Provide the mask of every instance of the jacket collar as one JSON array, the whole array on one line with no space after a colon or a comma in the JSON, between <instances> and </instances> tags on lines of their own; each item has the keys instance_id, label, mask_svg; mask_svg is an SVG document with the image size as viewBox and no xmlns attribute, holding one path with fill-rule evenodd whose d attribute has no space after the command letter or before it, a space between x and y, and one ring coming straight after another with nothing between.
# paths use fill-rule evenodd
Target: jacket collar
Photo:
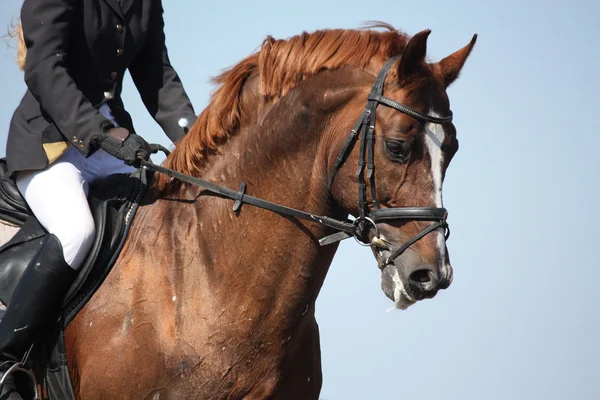
<instances>
[{"instance_id":1,"label":"jacket collar","mask_svg":"<svg viewBox=\"0 0 600 400\"><path fill-rule=\"evenodd\" d=\"M119 0L121 5L121 10L122 8L123 15L126 15L129 10L131 6L136 0Z\"/></svg>"},{"instance_id":2,"label":"jacket collar","mask_svg":"<svg viewBox=\"0 0 600 400\"><path fill-rule=\"evenodd\" d=\"M117 15L124 19L125 16L131 6L134 2L136 0L104 0L111 8Z\"/></svg>"},{"instance_id":3,"label":"jacket collar","mask_svg":"<svg viewBox=\"0 0 600 400\"><path fill-rule=\"evenodd\" d=\"M114 12L122 18L124 18L124 13L121 7L119 0L104 0L111 8Z\"/></svg>"}]
</instances>

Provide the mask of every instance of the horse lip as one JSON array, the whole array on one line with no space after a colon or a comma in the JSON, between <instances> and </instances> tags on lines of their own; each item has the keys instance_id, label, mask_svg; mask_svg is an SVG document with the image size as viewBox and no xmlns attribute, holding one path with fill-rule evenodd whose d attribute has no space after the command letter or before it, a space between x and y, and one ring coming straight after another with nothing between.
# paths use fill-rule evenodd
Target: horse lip
<instances>
[{"instance_id":1,"label":"horse lip","mask_svg":"<svg viewBox=\"0 0 600 400\"><path fill-rule=\"evenodd\" d=\"M388 250L383 249L378 247L376 247L372 250L374 250L376 261L377 259L379 269L383 271L387 265L393 265L393 261L389 262L389 257L392 253Z\"/></svg>"},{"instance_id":2,"label":"horse lip","mask_svg":"<svg viewBox=\"0 0 600 400\"><path fill-rule=\"evenodd\" d=\"M412 303L416 303L419 299L414 298L414 297L409 294L407 289L405 287L403 291L402 289L400 292L403 297L407 300Z\"/></svg>"},{"instance_id":3,"label":"horse lip","mask_svg":"<svg viewBox=\"0 0 600 400\"><path fill-rule=\"evenodd\" d=\"M409 295L408 290L405 288L401 288L403 289L398 290L399 296L401 298L396 298L395 294L393 300L397 309L405 310L406 309L420 300L416 299Z\"/></svg>"},{"instance_id":4,"label":"horse lip","mask_svg":"<svg viewBox=\"0 0 600 400\"><path fill-rule=\"evenodd\" d=\"M444 290L448 288L452 282L452 280L448 278L444 277L439 281L438 286L440 290Z\"/></svg>"},{"instance_id":5,"label":"horse lip","mask_svg":"<svg viewBox=\"0 0 600 400\"><path fill-rule=\"evenodd\" d=\"M398 305L401 299L396 299L396 289L398 289L398 294L403 297L404 302L410 303L409 305L416 303L419 300L413 296L410 292L410 287L402 282L397 282L401 279L395 265L392 263L382 265L381 270L382 274L387 274L395 284L392 291L389 293L385 291L384 292L388 298ZM391 269L394 268L395 270Z\"/></svg>"}]
</instances>

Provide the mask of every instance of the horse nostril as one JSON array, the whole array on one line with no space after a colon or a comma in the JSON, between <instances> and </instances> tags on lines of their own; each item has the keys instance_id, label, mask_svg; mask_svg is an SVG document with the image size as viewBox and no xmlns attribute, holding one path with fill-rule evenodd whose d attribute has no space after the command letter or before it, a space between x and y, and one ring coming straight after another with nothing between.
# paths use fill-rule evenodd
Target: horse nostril
<instances>
[{"instance_id":1,"label":"horse nostril","mask_svg":"<svg viewBox=\"0 0 600 400\"><path fill-rule=\"evenodd\" d=\"M409 279L415 282L420 283L427 283L431 281L432 277L430 271L426 269L422 269L414 271L410 274Z\"/></svg>"},{"instance_id":2,"label":"horse nostril","mask_svg":"<svg viewBox=\"0 0 600 400\"><path fill-rule=\"evenodd\" d=\"M407 281L408 285L407 289L412 297L418 300L421 300L425 298L433 298L440 288L438 275L434 265L421 265L416 267L414 271L409 272Z\"/></svg>"}]
</instances>

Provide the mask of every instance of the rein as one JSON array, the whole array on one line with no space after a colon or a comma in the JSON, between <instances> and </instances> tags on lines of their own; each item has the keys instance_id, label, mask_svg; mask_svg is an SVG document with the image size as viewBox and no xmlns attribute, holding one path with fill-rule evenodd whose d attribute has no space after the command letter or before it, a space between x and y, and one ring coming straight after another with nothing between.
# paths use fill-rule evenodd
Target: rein
<instances>
[{"instance_id":1,"label":"rein","mask_svg":"<svg viewBox=\"0 0 600 400\"><path fill-rule=\"evenodd\" d=\"M240 187L240 191L236 191L207 181L184 174L162 166L157 165L149 161L141 160L140 165L145 168L164 174L172 178L197 186L224 197L235 200L232 210L238 214L243 204L248 204L283 215L302 219L312 221L345 233L350 237L354 236L355 226L356 224L351 221L341 221L325 216L320 216L275 203L251 196L246 194L246 185L244 181ZM324 243L325 237L318 242L323 246L334 242ZM167 149L160 149L164 152Z\"/></svg>"},{"instance_id":2,"label":"rein","mask_svg":"<svg viewBox=\"0 0 600 400\"><path fill-rule=\"evenodd\" d=\"M367 234L371 228L376 232L374 237L381 240L377 223L385 221L430 221L434 222L392 252L379 268L384 268L416 242L437 229L444 229L446 240L450 232L446 221L448 213L444 207L408 207L380 208L376 198L374 153L376 109L380 104L394 109L422 121L437 124L452 122L452 113L444 117L434 117L413 109L384 96L383 89L386 76L391 67L402 55L398 55L388 60L379 72L368 98L367 104L358 121L346 139L335 162L328 183L330 191L339 170L351 152L356 142L360 138L360 152L356 175L358 179L358 204L359 216L354 221L348 220L343 221L306 212L251 196L246 194L246 183L242 182L239 192L234 190L157 165L150 161L140 160L140 166L166 175L172 178L200 187L218 195L234 200L233 212L239 214L242 204L248 204L286 216L312 221L338 231L319 240L321 247L352 237L360 244L366 246L376 245L374 240L368 240ZM366 176L370 185L372 212L365 213L366 199L365 167L366 165ZM150 145L154 153L161 151L168 155L169 151L161 145ZM365 163L365 153L368 159Z\"/></svg>"}]
</instances>

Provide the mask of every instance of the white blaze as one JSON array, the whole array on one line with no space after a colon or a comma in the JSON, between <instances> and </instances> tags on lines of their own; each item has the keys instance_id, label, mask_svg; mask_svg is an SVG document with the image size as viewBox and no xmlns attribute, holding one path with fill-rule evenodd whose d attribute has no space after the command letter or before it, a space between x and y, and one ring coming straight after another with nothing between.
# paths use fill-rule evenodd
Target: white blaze
<instances>
[{"instance_id":1,"label":"white blaze","mask_svg":"<svg viewBox=\"0 0 600 400\"><path fill-rule=\"evenodd\" d=\"M445 132L442 125L438 124L428 123L425 126L425 144L431 159L431 170L433 185L433 199L436 207L443 207L442 194L442 180L443 156L442 147L445 137ZM445 264L445 237L442 229L440 228L437 233L437 243L440 256L440 262ZM433 117L440 117L437 113L432 111L428 114ZM442 269L446 274L449 267L444 264Z\"/></svg>"},{"instance_id":2,"label":"white blaze","mask_svg":"<svg viewBox=\"0 0 600 400\"><path fill-rule=\"evenodd\" d=\"M431 169L434 191L433 197L436 207L442 207L442 174L443 158L442 147L445 137L445 133L443 127L439 124L427 123L425 126L425 143L431 159ZM440 117L434 112L430 112L429 115L433 117Z\"/></svg>"},{"instance_id":3,"label":"white blaze","mask_svg":"<svg viewBox=\"0 0 600 400\"><path fill-rule=\"evenodd\" d=\"M445 138L445 132L442 126L438 124L426 123L425 128L424 142L426 150L429 154L431 162L431 175L433 187L432 199L436 207L440 208L443 207L442 194L442 176L444 159L443 158L442 146ZM392 273L392 277L394 284L394 293L395 309L399 309L403 310L414 304L414 300L408 294L400 277L395 267ZM437 235L437 244L440 260L442 274L449 274L450 266L445 263L446 253L444 230L441 228L431 234ZM433 117L440 117L433 111L428 114Z\"/></svg>"}]
</instances>

